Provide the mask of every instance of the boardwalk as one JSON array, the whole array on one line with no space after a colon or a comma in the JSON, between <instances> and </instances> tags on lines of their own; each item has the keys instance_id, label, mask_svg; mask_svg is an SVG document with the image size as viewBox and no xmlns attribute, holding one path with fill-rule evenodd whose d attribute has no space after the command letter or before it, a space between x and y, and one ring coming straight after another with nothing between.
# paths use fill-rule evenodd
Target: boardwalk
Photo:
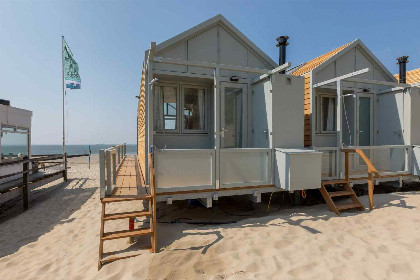
<instances>
[{"instance_id":1,"label":"boardwalk","mask_svg":"<svg viewBox=\"0 0 420 280\"><path fill-rule=\"evenodd\" d=\"M135 196L139 194L138 190L141 185L139 180L137 178L136 163L136 159L133 157L128 157L128 155L122 163L117 175L116 183L116 187L114 189L112 196Z\"/></svg>"}]
</instances>

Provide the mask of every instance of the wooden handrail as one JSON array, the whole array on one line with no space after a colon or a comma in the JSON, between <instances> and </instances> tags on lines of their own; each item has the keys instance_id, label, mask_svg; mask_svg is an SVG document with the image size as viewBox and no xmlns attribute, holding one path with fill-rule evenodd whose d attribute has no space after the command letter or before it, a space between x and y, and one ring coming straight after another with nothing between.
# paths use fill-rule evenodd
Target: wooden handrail
<instances>
[{"instance_id":1,"label":"wooden handrail","mask_svg":"<svg viewBox=\"0 0 420 280\"><path fill-rule=\"evenodd\" d=\"M361 149L355 149L345 148L341 150L341 151L345 153L345 175L347 183L349 183L350 178L349 169L349 153L357 153L363 159L366 164L368 168L368 187L369 203L369 207L371 211L373 208L373 194L374 186L373 182L374 174L376 178L380 178L381 176L370 160L366 155Z\"/></svg>"}]
</instances>

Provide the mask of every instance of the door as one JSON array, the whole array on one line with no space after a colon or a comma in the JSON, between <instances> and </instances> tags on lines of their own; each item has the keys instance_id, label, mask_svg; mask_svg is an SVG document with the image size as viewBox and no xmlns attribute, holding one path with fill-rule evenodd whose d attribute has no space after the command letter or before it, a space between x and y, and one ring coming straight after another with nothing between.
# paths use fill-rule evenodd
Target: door
<instances>
[{"instance_id":1,"label":"door","mask_svg":"<svg viewBox=\"0 0 420 280\"><path fill-rule=\"evenodd\" d=\"M357 93L357 105L356 138L356 142L357 146L371 146L373 143L373 100L372 95L361 93ZM364 150L364 152L369 159L373 162L374 161L372 152L368 150ZM365 168L366 165L363 159L359 158L358 162L359 168Z\"/></svg>"},{"instance_id":2,"label":"door","mask_svg":"<svg viewBox=\"0 0 420 280\"><path fill-rule=\"evenodd\" d=\"M247 84L226 83L222 83L221 90L221 148L242 148L246 147L247 139Z\"/></svg>"}]
</instances>

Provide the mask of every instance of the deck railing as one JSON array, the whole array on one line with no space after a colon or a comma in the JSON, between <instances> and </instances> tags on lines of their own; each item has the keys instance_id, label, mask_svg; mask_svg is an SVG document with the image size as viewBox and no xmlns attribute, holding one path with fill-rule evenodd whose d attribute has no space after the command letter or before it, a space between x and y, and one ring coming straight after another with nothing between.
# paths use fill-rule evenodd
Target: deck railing
<instances>
[{"instance_id":1,"label":"deck railing","mask_svg":"<svg viewBox=\"0 0 420 280\"><path fill-rule=\"evenodd\" d=\"M112 192L116 184L116 180L118 171L122 163L126 156L126 144L121 144L105 149L101 149L99 152L100 179L100 197L103 198L112 194Z\"/></svg>"},{"instance_id":2,"label":"deck railing","mask_svg":"<svg viewBox=\"0 0 420 280\"><path fill-rule=\"evenodd\" d=\"M67 154L63 155L40 155L29 158L26 156L20 159L0 163L0 169L2 169L0 180L4 180L0 184L0 204L20 196L22 196L24 210L28 210L29 206L30 190L61 178L67 181ZM21 166L20 172L15 170ZM38 172L41 168L44 172Z\"/></svg>"},{"instance_id":3,"label":"deck railing","mask_svg":"<svg viewBox=\"0 0 420 280\"><path fill-rule=\"evenodd\" d=\"M412 173L412 146L408 145L383 145L381 146L356 146L346 147L346 149L361 150L374 166L384 175L394 175L399 174L404 175ZM345 162L344 154L339 153L339 147L314 147L315 150L323 152L322 173L323 179L328 179L343 178L345 172L344 168ZM366 173L366 164L359 153L349 153L349 173L351 178L363 177Z\"/></svg>"}]
</instances>

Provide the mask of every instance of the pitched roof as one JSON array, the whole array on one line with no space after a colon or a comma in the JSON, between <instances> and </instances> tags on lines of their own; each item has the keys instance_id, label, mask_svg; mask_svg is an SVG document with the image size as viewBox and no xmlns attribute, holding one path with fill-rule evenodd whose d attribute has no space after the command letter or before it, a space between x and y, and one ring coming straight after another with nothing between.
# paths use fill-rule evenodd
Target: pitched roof
<instances>
[{"instance_id":1,"label":"pitched roof","mask_svg":"<svg viewBox=\"0 0 420 280\"><path fill-rule=\"evenodd\" d=\"M329 52L307 62L302 65L302 66L295 70L291 73L289 74L299 76L307 73L311 71L316 68L327 60L341 51L346 47L353 43L355 41L352 41Z\"/></svg>"},{"instance_id":2,"label":"pitched roof","mask_svg":"<svg viewBox=\"0 0 420 280\"><path fill-rule=\"evenodd\" d=\"M241 32L222 15L219 14L179 34L161 43L156 46L156 52L159 52L166 48L179 42L193 37L200 33L204 30L214 26L220 23L227 27L239 38L244 42L260 56L269 64L274 68L279 66L278 64L272 60L269 56L258 47Z\"/></svg>"},{"instance_id":3,"label":"pitched roof","mask_svg":"<svg viewBox=\"0 0 420 280\"><path fill-rule=\"evenodd\" d=\"M410 71L407 71L406 78L407 85L408 84L415 84L420 83L420 68L416 69ZM399 74L395 74L394 76L398 81L399 79Z\"/></svg>"}]
</instances>

